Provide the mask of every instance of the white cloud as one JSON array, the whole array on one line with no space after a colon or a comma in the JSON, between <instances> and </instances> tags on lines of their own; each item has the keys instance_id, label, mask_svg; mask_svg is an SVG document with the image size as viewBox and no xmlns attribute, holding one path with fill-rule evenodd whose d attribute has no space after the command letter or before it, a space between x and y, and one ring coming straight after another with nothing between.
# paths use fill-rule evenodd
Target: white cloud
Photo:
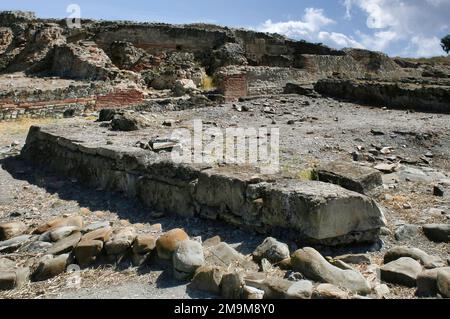
<instances>
[{"instance_id":1,"label":"white cloud","mask_svg":"<svg viewBox=\"0 0 450 319\"><path fill-rule=\"evenodd\" d=\"M334 24L335 21L325 16L323 9L307 8L304 14L303 19L298 21L276 22L275 23L270 20L268 20L258 29L263 32L277 33L285 35L291 37L304 37L308 39L312 39L314 37L314 33L317 33L323 27L327 25Z\"/></svg>"},{"instance_id":2,"label":"white cloud","mask_svg":"<svg viewBox=\"0 0 450 319\"><path fill-rule=\"evenodd\" d=\"M289 37L300 38L311 41L325 43L334 47L342 48L345 47L356 47L361 48L364 46L352 38L341 33L323 31L324 27L332 25L336 23L334 20L326 16L323 9L307 8L301 20L292 20L284 22L273 22L272 20L268 20L261 26L257 29L263 32L276 33L285 35Z\"/></svg>"},{"instance_id":3,"label":"white cloud","mask_svg":"<svg viewBox=\"0 0 450 319\"><path fill-rule=\"evenodd\" d=\"M346 8L348 18L350 18L355 8L362 10L367 16L366 26L374 31L371 33L357 33L363 45L370 49L379 50L385 50L395 43L404 43L406 48L401 54L411 56L430 56L442 54L436 32L440 31L444 31L450 27L450 20L448 16L450 9L450 0L345 0L344 4Z\"/></svg>"},{"instance_id":4,"label":"white cloud","mask_svg":"<svg viewBox=\"0 0 450 319\"><path fill-rule=\"evenodd\" d=\"M362 14L367 17L366 21L367 31L357 30L351 35L331 31L336 22L328 17L323 9L311 8L306 9L302 19L278 22L268 20L257 29L261 31L282 34L289 37L300 38L310 41L323 43L336 48L348 47L365 48L372 50L388 52L395 55L416 56L422 56L426 57L443 54L438 36L450 31L450 0L344 0L344 6L346 10L346 18L351 20L353 15Z\"/></svg>"}]
</instances>

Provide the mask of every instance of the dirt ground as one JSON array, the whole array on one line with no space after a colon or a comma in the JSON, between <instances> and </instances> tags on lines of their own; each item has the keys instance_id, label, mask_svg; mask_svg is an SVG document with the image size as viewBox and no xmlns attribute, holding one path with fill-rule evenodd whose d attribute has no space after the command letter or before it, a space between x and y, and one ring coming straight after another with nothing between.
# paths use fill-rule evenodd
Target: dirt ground
<instances>
[{"instance_id":1,"label":"dirt ground","mask_svg":"<svg viewBox=\"0 0 450 319\"><path fill-rule=\"evenodd\" d=\"M323 255L337 255L350 252L369 252L374 264L381 265L383 253L392 246L403 245L420 248L430 254L439 256L445 260L450 257L450 245L432 243L423 235L399 243L394 237L394 233L401 224L450 223L450 200L433 196L432 189L437 177L450 179L450 115L432 114L368 107L325 98L314 98L294 96L282 96L275 98L261 99L195 110L152 114L157 130L169 133L173 128L189 126L191 119L199 119L217 127L276 127L280 129L282 175L304 177L304 172L323 162L334 160L351 161L353 151L392 147L392 154L375 156L375 163L364 163L371 166L381 163L401 162L403 166L414 168L426 175L422 180L385 175L385 188L372 195L384 206L389 230L382 238L383 243L369 247L320 248ZM165 230L177 227L185 228L191 236L201 236L203 240L217 235L247 256L265 237L239 230L217 222L177 217L159 217L135 201L118 194L88 188L72 180L33 167L16 157L24 143L29 125L35 124L50 124L84 126L94 125L92 119L75 118L58 120L28 120L0 123L0 222L7 221L14 216L32 226L53 217L81 212L86 221L109 220L118 225L136 224L144 231L159 222ZM81 288L72 288L68 286L72 274L68 273L54 278L46 282L28 284L19 290L8 292L0 292L0 298L202 298L214 297L188 290L186 285L173 280L164 265L155 264L146 269L101 267L81 272ZM390 298L412 298L415 290L389 285L391 291ZM131 146L146 135L133 138L127 133L122 138L128 139ZM161 124L169 119L174 120L174 126L165 129ZM440 213L430 213L430 208L438 208ZM292 252L298 247L293 243L289 243ZM369 272L362 268L363 275L370 276ZM17 262L22 262L22 257L17 256ZM244 106L245 111L239 111Z\"/></svg>"}]
</instances>

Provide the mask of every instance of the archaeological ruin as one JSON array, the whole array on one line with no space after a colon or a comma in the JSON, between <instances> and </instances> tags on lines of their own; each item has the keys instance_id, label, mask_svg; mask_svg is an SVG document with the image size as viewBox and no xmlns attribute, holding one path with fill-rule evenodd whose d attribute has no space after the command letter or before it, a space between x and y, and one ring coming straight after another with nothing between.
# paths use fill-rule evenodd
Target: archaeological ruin
<instances>
[{"instance_id":1,"label":"archaeological ruin","mask_svg":"<svg viewBox=\"0 0 450 319\"><path fill-rule=\"evenodd\" d=\"M59 289L43 292L44 297L90 297L61 285L71 275L68 269L74 265L80 269L84 289L97 280L100 288L110 287L103 274L141 286L139 271L134 275L122 274L120 266L142 269L159 264L183 285L182 296L191 291L202 292L199 298L263 299L450 298L450 64L415 61L361 49L332 49L322 44L293 40L280 35L206 24L175 25L159 23L82 20L80 28L69 28L65 19L41 19L32 12L4 11L0 13L0 197L0 298L34 298L51 283ZM147 280L156 273L151 269L143 275Z\"/></svg>"}]
</instances>

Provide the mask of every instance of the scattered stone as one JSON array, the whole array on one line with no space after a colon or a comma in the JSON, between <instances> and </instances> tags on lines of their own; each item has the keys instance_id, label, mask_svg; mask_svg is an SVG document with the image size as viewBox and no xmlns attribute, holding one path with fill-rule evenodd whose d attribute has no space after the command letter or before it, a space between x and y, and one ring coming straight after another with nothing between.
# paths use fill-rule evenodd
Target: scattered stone
<instances>
[{"instance_id":1,"label":"scattered stone","mask_svg":"<svg viewBox=\"0 0 450 319\"><path fill-rule=\"evenodd\" d=\"M416 295L420 297L427 297L436 296L439 292L437 282L437 278L438 272L445 268L434 268L436 269L426 270L419 274L417 278L417 288ZM450 270L449 266L446 268Z\"/></svg>"},{"instance_id":2,"label":"scattered stone","mask_svg":"<svg viewBox=\"0 0 450 319\"><path fill-rule=\"evenodd\" d=\"M40 254L43 253L47 253L47 252L53 245L52 243L41 241L34 241L36 242L32 242L21 249L24 251L30 253Z\"/></svg>"},{"instance_id":3,"label":"scattered stone","mask_svg":"<svg viewBox=\"0 0 450 319\"><path fill-rule=\"evenodd\" d=\"M281 262L283 260L290 257L289 249L287 245L276 240L275 238L270 237L265 239L263 243L259 246L256 249L253 253L253 257L255 261L260 262L264 258L268 260L273 263Z\"/></svg>"},{"instance_id":4,"label":"scattered stone","mask_svg":"<svg viewBox=\"0 0 450 319\"><path fill-rule=\"evenodd\" d=\"M381 174L378 170L372 168L350 163L339 161L335 161L319 167L315 172L319 180L325 182L336 184L352 191L364 194L378 187L383 186Z\"/></svg>"},{"instance_id":5,"label":"scattered stone","mask_svg":"<svg viewBox=\"0 0 450 319\"><path fill-rule=\"evenodd\" d=\"M414 239L420 234L420 227L416 225L402 225L396 229L395 234L395 239L398 241L406 241Z\"/></svg>"},{"instance_id":6,"label":"scattered stone","mask_svg":"<svg viewBox=\"0 0 450 319\"><path fill-rule=\"evenodd\" d=\"M197 269L189 287L193 289L213 293L220 294L221 290L221 284L222 278L225 272L222 268L214 266L203 266Z\"/></svg>"},{"instance_id":7,"label":"scattered stone","mask_svg":"<svg viewBox=\"0 0 450 319\"><path fill-rule=\"evenodd\" d=\"M140 254L140 255L149 253L155 249L156 245L157 238L155 235L151 234L146 234L142 235L138 235L135 240L133 244L133 252L136 254Z\"/></svg>"},{"instance_id":8,"label":"scattered stone","mask_svg":"<svg viewBox=\"0 0 450 319\"><path fill-rule=\"evenodd\" d=\"M105 250L108 255L119 255L124 253L130 248L134 241L136 237L136 230L132 227L127 227L119 229L114 231L110 238L105 244Z\"/></svg>"},{"instance_id":9,"label":"scattered stone","mask_svg":"<svg viewBox=\"0 0 450 319\"><path fill-rule=\"evenodd\" d=\"M393 248L386 252L384 259L384 263L386 264L399 259L403 257L408 257L418 261L426 268L429 269L443 267L445 266L444 262L440 258L433 256L428 255L427 253L417 248L411 248L404 246L399 246Z\"/></svg>"},{"instance_id":10,"label":"scattered stone","mask_svg":"<svg viewBox=\"0 0 450 319\"><path fill-rule=\"evenodd\" d=\"M251 270L257 270L258 266L251 262L246 260L244 256L238 252L233 248L226 243L222 242L215 246L210 247L206 248L205 257L207 264L215 265L222 267L240 267Z\"/></svg>"},{"instance_id":11,"label":"scattered stone","mask_svg":"<svg viewBox=\"0 0 450 319\"><path fill-rule=\"evenodd\" d=\"M0 268L0 291L5 290L10 290L14 289L19 288L25 283L29 280L30 270L27 266L22 268L9 270L1 270Z\"/></svg>"},{"instance_id":12,"label":"scattered stone","mask_svg":"<svg viewBox=\"0 0 450 319\"><path fill-rule=\"evenodd\" d=\"M247 286L245 286L244 285L242 295L243 293L243 299L252 300L260 300L264 299L265 292L262 290L253 287Z\"/></svg>"},{"instance_id":13,"label":"scattered stone","mask_svg":"<svg viewBox=\"0 0 450 319\"><path fill-rule=\"evenodd\" d=\"M74 249L80 241L82 236L80 232L76 232L71 235L61 240L56 243L48 250L48 254L55 255L59 255L63 254L68 253Z\"/></svg>"},{"instance_id":14,"label":"scattered stone","mask_svg":"<svg viewBox=\"0 0 450 319\"><path fill-rule=\"evenodd\" d=\"M78 263L81 267L87 266L94 262L96 258L101 252L103 248L103 242L98 240L82 240L77 245L74 250L74 254L76 259Z\"/></svg>"},{"instance_id":15,"label":"scattered stone","mask_svg":"<svg viewBox=\"0 0 450 319\"><path fill-rule=\"evenodd\" d=\"M203 252L203 248L201 244L195 241L190 240L182 241L173 255L173 260L174 274L176 279L183 280L188 279L192 277L196 270L200 267L204 265L205 261Z\"/></svg>"},{"instance_id":16,"label":"scattered stone","mask_svg":"<svg viewBox=\"0 0 450 319\"><path fill-rule=\"evenodd\" d=\"M348 293L342 290L336 286L331 284L321 284L317 286L312 295L313 300L314 299L348 299Z\"/></svg>"},{"instance_id":17,"label":"scattered stone","mask_svg":"<svg viewBox=\"0 0 450 319\"><path fill-rule=\"evenodd\" d=\"M446 298L450 298L450 268L446 268L438 271L437 278L437 285L440 293Z\"/></svg>"},{"instance_id":18,"label":"scattered stone","mask_svg":"<svg viewBox=\"0 0 450 319\"><path fill-rule=\"evenodd\" d=\"M32 277L32 281L44 281L54 277L64 272L65 272L68 262L69 258L69 254L64 254L54 257L50 255L47 255L41 258L35 271L33 272Z\"/></svg>"},{"instance_id":19,"label":"scattered stone","mask_svg":"<svg viewBox=\"0 0 450 319\"><path fill-rule=\"evenodd\" d=\"M65 226L56 229L50 232L50 238L53 242L57 242L71 235L76 232L78 232L81 230L76 226Z\"/></svg>"},{"instance_id":20,"label":"scattered stone","mask_svg":"<svg viewBox=\"0 0 450 319\"><path fill-rule=\"evenodd\" d=\"M101 229L110 228L111 224L109 221L102 221L100 222L96 222L88 225L84 227L81 231L84 234L88 233Z\"/></svg>"},{"instance_id":21,"label":"scattered stone","mask_svg":"<svg viewBox=\"0 0 450 319\"><path fill-rule=\"evenodd\" d=\"M0 224L0 241L4 241L21 235L25 232L26 228L27 228L25 224L21 222L7 222L9 223L4 223Z\"/></svg>"},{"instance_id":22,"label":"scattered stone","mask_svg":"<svg viewBox=\"0 0 450 319\"><path fill-rule=\"evenodd\" d=\"M384 173L392 173L396 171L398 167L398 165L396 164L387 164L381 163L383 164L379 164L374 167L375 169L380 171Z\"/></svg>"},{"instance_id":23,"label":"scattered stone","mask_svg":"<svg viewBox=\"0 0 450 319\"><path fill-rule=\"evenodd\" d=\"M222 278L221 285L221 293L223 298L228 299L239 299L241 298L244 285L244 281L242 275L238 273L234 272L232 273L224 274Z\"/></svg>"},{"instance_id":24,"label":"scattered stone","mask_svg":"<svg viewBox=\"0 0 450 319\"><path fill-rule=\"evenodd\" d=\"M176 250L180 244L182 242L189 239L189 237L184 230L180 229L174 229L167 232L159 237L156 243L156 247L159 258L166 260L171 260L173 254Z\"/></svg>"},{"instance_id":25,"label":"scattered stone","mask_svg":"<svg viewBox=\"0 0 450 319\"><path fill-rule=\"evenodd\" d=\"M42 225L37 228L34 232L34 233L38 234L42 234L49 231L49 230L53 230L60 227L69 226L75 226L79 228L79 229L83 228L83 218L80 216L71 216L73 217L61 218L57 218Z\"/></svg>"},{"instance_id":26,"label":"scattered stone","mask_svg":"<svg viewBox=\"0 0 450 319\"><path fill-rule=\"evenodd\" d=\"M443 242L447 243L450 242L450 224L429 224L423 226L423 230L425 234L426 237L432 241L437 242Z\"/></svg>"},{"instance_id":27,"label":"scattered stone","mask_svg":"<svg viewBox=\"0 0 450 319\"><path fill-rule=\"evenodd\" d=\"M151 126L152 122L144 116L138 113L133 112L124 112L123 114L115 114L111 122L112 129L116 131L136 131Z\"/></svg>"},{"instance_id":28,"label":"scattered stone","mask_svg":"<svg viewBox=\"0 0 450 319\"><path fill-rule=\"evenodd\" d=\"M215 246L221 243L221 239L220 236L215 236L213 237L208 239L203 242L203 246L206 248L210 247Z\"/></svg>"},{"instance_id":29,"label":"scattered stone","mask_svg":"<svg viewBox=\"0 0 450 319\"><path fill-rule=\"evenodd\" d=\"M312 248L305 248L295 252L292 257L292 265L295 270L300 272L306 276L307 278L315 281L334 284L335 285L349 290L356 293L365 294L370 293L370 286L363 276L358 272L354 270L343 270L330 264L317 251Z\"/></svg>"},{"instance_id":30,"label":"scattered stone","mask_svg":"<svg viewBox=\"0 0 450 319\"><path fill-rule=\"evenodd\" d=\"M110 226L106 226L108 227L98 229L87 233L83 235L82 240L99 240L103 242L108 242L111 237L113 230Z\"/></svg>"},{"instance_id":31,"label":"scattered stone","mask_svg":"<svg viewBox=\"0 0 450 319\"><path fill-rule=\"evenodd\" d=\"M10 253L15 251L31 239L32 235L20 235L22 236L15 237L5 241L0 242L0 252L5 253Z\"/></svg>"},{"instance_id":32,"label":"scattered stone","mask_svg":"<svg viewBox=\"0 0 450 319\"><path fill-rule=\"evenodd\" d=\"M311 282L306 280L301 280L296 282L291 286L290 286L286 293L286 298L289 299L311 299L312 296L313 286Z\"/></svg>"},{"instance_id":33,"label":"scattered stone","mask_svg":"<svg viewBox=\"0 0 450 319\"><path fill-rule=\"evenodd\" d=\"M380 268L381 278L384 282L390 283L397 284L409 287L415 287L418 275L422 272L422 268L420 264L415 260L411 258L407 257L403 257L387 264Z\"/></svg>"},{"instance_id":34,"label":"scattered stone","mask_svg":"<svg viewBox=\"0 0 450 319\"><path fill-rule=\"evenodd\" d=\"M346 254L348 255L344 255L336 257L333 259L338 260L346 263L353 264L371 264L371 260L369 256L365 254Z\"/></svg>"},{"instance_id":35,"label":"scattered stone","mask_svg":"<svg viewBox=\"0 0 450 319\"><path fill-rule=\"evenodd\" d=\"M373 290L375 294L378 299L385 299L390 294L390 290L389 287L385 284L377 284L373 289Z\"/></svg>"}]
</instances>

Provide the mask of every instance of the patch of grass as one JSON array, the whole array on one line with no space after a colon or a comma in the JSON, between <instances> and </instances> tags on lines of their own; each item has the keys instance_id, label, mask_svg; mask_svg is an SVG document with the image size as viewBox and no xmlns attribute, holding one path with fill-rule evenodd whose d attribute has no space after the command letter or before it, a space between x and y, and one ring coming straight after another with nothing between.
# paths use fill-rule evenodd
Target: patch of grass
<instances>
[{"instance_id":1,"label":"patch of grass","mask_svg":"<svg viewBox=\"0 0 450 319\"><path fill-rule=\"evenodd\" d=\"M318 177L314 169L312 169L308 168L299 172L297 176L299 180L306 181L318 180Z\"/></svg>"},{"instance_id":2,"label":"patch of grass","mask_svg":"<svg viewBox=\"0 0 450 319\"><path fill-rule=\"evenodd\" d=\"M205 91L211 91L216 89L215 84L214 86L214 81L212 77L208 75L204 75L202 78L202 89Z\"/></svg>"}]
</instances>

